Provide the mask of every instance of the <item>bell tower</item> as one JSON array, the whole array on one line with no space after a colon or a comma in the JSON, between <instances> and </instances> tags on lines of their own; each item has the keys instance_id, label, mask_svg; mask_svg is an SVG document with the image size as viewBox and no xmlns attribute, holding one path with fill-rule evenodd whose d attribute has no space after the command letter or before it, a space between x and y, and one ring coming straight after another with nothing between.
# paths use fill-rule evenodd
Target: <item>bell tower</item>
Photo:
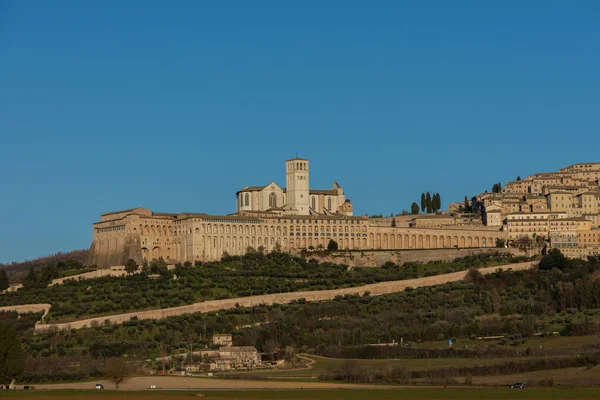
<instances>
[{"instance_id":1,"label":"bell tower","mask_svg":"<svg viewBox=\"0 0 600 400\"><path fill-rule=\"evenodd\" d=\"M309 162L308 160L297 157L286 161L286 180L287 204L296 208L298 215L309 215Z\"/></svg>"}]
</instances>

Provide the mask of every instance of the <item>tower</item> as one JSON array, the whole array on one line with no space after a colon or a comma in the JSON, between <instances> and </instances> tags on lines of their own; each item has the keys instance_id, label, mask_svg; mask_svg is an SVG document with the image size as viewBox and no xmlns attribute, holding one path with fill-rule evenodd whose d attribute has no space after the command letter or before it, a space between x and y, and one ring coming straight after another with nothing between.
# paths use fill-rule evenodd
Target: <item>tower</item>
<instances>
[{"instance_id":1,"label":"tower","mask_svg":"<svg viewBox=\"0 0 600 400\"><path fill-rule=\"evenodd\" d=\"M299 215L309 215L309 162L308 160L297 157L286 161L286 179L287 205L295 207Z\"/></svg>"}]
</instances>

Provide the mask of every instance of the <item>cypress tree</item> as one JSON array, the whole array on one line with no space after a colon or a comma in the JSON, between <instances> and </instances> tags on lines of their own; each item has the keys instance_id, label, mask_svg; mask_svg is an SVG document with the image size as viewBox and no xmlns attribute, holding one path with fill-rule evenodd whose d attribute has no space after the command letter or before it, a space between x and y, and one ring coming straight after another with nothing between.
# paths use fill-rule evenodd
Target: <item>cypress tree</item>
<instances>
[{"instance_id":1,"label":"cypress tree","mask_svg":"<svg viewBox=\"0 0 600 400\"><path fill-rule=\"evenodd\" d=\"M439 193L435 193L433 196L432 201L433 213L438 212L440 208L438 204L439 197Z\"/></svg>"},{"instance_id":2,"label":"cypress tree","mask_svg":"<svg viewBox=\"0 0 600 400\"><path fill-rule=\"evenodd\" d=\"M413 202L411 206L411 213L414 215L419 214L419 207L417 203L415 202Z\"/></svg>"},{"instance_id":3,"label":"cypress tree","mask_svg":"<svg viewBox=\"0 0 600 400\"><path fill-rule=\"evenodd\" d=\"M22 375L24 368L24 354L22 350L20 341L17 335L10 329L7 326L0 324L0 360L3 360L0 363L0 384L9 384L13 378L17 379Z\"/></svg>"},{"instance_id":4,"label":"cypress tree","mask_svg":"<svg viewBox=\"0 0 600 400\"><path fill-rule=\"evenodd\" d=\"M1 268L0 273L0 291L3 291L9 288L10 286L9 280L5 270Z\"/></svg>"},{"instance_id":5,"label":"cypress tree","mask_svg":"<svg viewBox=\"0 0 600 400\"><path fill-rule=\"evenodd\" d=\"M425 193L422 193L421 196L421 212L425 212L427 205L426 201L426 197Z\"/></svg>"},{"instance_id":6,"label":"cypress tree","mask_svg":"<svg viewBox=\"0 0 600 400\"><path fill-rule=\"evenodd\" d=\"M432 200L431 195L428 191L426 194L426 203L427 213L432 213L433 209L432 204Z\"/></svg>"}]
</instances>

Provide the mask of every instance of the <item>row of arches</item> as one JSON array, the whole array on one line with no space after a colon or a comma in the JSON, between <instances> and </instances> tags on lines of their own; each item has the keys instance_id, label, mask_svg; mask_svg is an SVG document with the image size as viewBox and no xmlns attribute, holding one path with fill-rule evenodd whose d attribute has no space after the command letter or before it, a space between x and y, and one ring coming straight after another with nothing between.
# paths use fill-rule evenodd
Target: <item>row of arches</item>
<instances>
[{"instance_id":1,"label":"row of arches","mask_svg":"<svg viewBox=\"0 0 600 400\"><path fill-rule=\"evenodd\" d=\"M488 237L456 235L452 236L448 235L410 234L383 234L379 233L375 234L371 233L369 236L369 244L371 249L420 249L443 248L452 248L491 247L496 244L492 237Z\"/></svg>"}]
</instances>

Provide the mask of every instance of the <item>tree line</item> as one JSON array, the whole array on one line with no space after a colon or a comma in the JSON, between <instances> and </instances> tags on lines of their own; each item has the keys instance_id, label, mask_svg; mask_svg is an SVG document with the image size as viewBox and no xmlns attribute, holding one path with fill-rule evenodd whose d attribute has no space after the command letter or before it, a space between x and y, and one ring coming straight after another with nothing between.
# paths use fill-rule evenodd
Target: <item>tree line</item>
<instances>
[{"instance_id":1,"label":"tree line","mask_svg":"<svg viewBox=\"0 0 600 400\"><path fill-rule=\"evenodd\" d=\"M439 193L435 193L432 195L428 192L421 193L420 208L417 202L413 202L411 206L411 213L414 215L419 213L419 210L424 213L435 213L441 210L441 198Z\"/></svg>"}]
</instances>

